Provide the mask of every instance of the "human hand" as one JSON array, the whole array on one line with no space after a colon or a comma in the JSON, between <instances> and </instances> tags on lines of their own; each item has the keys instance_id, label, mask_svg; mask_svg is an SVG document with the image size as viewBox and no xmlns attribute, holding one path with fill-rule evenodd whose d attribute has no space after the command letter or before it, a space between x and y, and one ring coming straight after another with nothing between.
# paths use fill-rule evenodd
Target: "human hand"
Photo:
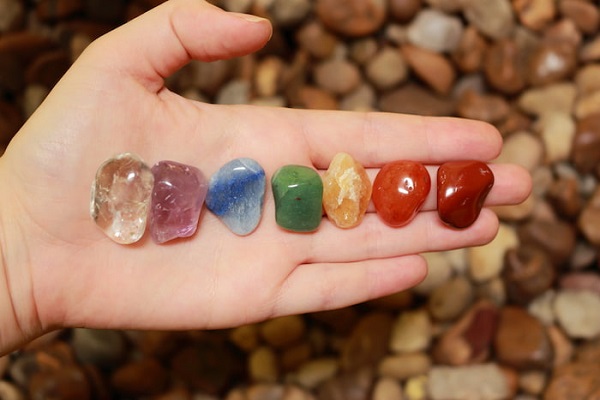
<instances>
[{"instance_id":1,"label":"human hand","mask_svg":"<svg viewBox=\"0 0 600 400\"><path fill-rule=\"evenodd\" d=\"M282 315L337 308L396 292L417 284L426 275L426 264L417 253L482 244L494 238L498 220L490 210L483 210L476 224L460 232L443 226L436 215L434 186L422 212L408 226L398 229L389 228L370 210L359 227L343 231L325 220L314 234L297 234L284 231L275 225L273 197L268 188L262 222L256 231L247 237L234 236L217 218L204 210L195 236L166 245L156 245L147 238L132 246L119 246L102 234L89 217L90 186L99 165L114 154L126 151L138 153L151 165L160 160L172 160L196 166L208 176L234 157L252 157L264 167L268 178L284 164L304 164L324 171L335 154L344 150L368 168L372 179L381 165L399 158L428 163L432 174L441 162L465 158L487 161L494 159L501 149L501 138L494 128L481 122L377 113L350 113L204 104L183 98L164 87L164 79L193 58L205 61L241 56L261 48L271 35L269 22L226 12L198 0L171 0L91 44L10 144L0 163L0 273L0 354L51 329L64 326L111 328L195 329L228 327ZM492 165L496 181L486 205L520 203L532 188L529 176L521 168L509 165Z\"/></svg>"}]
</instances>

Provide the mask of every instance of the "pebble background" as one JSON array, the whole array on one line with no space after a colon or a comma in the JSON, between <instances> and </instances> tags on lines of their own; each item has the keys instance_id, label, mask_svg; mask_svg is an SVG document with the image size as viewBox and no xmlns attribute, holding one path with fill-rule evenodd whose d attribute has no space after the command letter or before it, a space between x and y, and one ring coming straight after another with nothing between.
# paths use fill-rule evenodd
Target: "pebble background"
<instances>
[{"instance_id":1,"label":"pebble background","mask_svg":"<svg viewBox=\"0 0 600 400\"><path fill-rule=\"evenodd\" d=\"M0 359L0 399L70 399L235 400L490 399L600 399L600 272L597 264L600 233L600 39L598 2L579 0L215 0L225 9L262 15L271 19L276 29L269 45L257 54L232 61L192 63L168 80L169 87L187 97L224 104L239 103L319 109L372 110L467 117L487 121L497 126L506 139L501 161L519 163L532 172L535 183L533 196L520 206L496 209L502 221L498 237L488 246L427 255L431 272L425 281L413 290L342 310L283 318L217 332L129 332L75 329L49 334L19 352ZM156 5L161 0L0 0L0 151L88 43L106 31Z\"/></svg>"}]
</instances>

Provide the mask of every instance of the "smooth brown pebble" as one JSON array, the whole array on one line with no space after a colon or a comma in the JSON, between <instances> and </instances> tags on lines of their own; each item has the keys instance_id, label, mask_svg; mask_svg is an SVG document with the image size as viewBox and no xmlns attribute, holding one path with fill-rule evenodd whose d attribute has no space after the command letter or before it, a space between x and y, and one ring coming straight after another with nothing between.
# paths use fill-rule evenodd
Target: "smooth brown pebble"
<instances>
[{"instance_id":1,"label":"smooth brown pebble","mask_svg":"<svg viewBox=\"0 0 600 400\"><path fill-rule=\"evenodd\" d=\"M553 355L551 343L546 333L544 326L534 317L521 308L511 306L501 309L498 329L494 342L495 351L499 361L514 368L521 370L540 368L545 368L552 359Z\"/></svg>"},{"instance_id":2,"label":"smooth brown pebble","mask_svg":"<svg viewBox=\"0 0 600 400\"><path fill-rule=\"evenodd\" d=\"M387 14L387 0L317 0L315 6L316 14L326 27L345 36L356 37L369 35L380 29L385 21Z\"/></svg>"}]
</instances>

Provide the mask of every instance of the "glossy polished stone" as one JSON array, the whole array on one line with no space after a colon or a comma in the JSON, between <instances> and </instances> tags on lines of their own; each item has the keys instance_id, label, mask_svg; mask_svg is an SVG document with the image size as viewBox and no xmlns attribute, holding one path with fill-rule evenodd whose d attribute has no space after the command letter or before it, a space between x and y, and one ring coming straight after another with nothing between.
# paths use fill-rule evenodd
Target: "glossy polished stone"
<instances>
[{"instance_id":1,"label":"glossy polished stone","mask_svg":"<svg viewBox=\"0 0 600 400\"><path fill-rule=\"evenodd\" d=\"M327 171L323 174L323 207L329 219L337 226L341 228L351 228L358 225L362 220L366 211L371 198L372 186L368 176L363 166L357 162L349 155L345 153L338 153L332 160Z\"/></svg>"},{"instance_id":2,"label":"glossy polished stone","mask_svg":"<svg viewBox=\"0 0 600 400\"><path fill-rule=\"evenodd\" d=\"M485 200L494 183L494 176L487 164L477 161L458 161L445 163L439 167L437 175L437 201L438 213L442 221L452 227L461 229L472 225L478 217Z\"/></svg>"},{"instance_id":3,"label":"glossy polished stone","mask_svg":"<svg viewBox=\"0 0 600 400\"><path fill-rule=\"evenodd\" d=\"M92 185L90 211L93 220L108 237L119 244L129 244L137 242L143 235L146 227L148 211L154 180L151 170L137 155L130 153L123 153L104 162L97 171L95 179Z\"/></svg>"},{"instance_id":4,"label":"glossy polished stone","mask_svg":"<svg viewBox=\"0 0 600 400\"><path fill-rule=\"evenodd\" d=\"M311 168L305 166L291 165L287 165L279 169L273 176L271 181L276 210L276 221L279 226L287 230L298 232L310 232L316 230L321 222L322 212L323 185L319 174Z\"/></svg>"},{"instance_id":5,"label":"glossy polished stone","mask_svg":"<svg viewBox=\"0 0 600 400\"><path fill-rule=\"evenodd\" d=\"M233 232L238 235L246 235L255 230L259 223L262 215L266 183L265 172L257 162L248 158L239 158L229 162L219 169L210 179L206 203L207 208L214 214Z\"/></svg>"},{"instance_id":6,"label":"glossy polished stone","mask_svg":"<svg viewBox=\"0 0 600 400\"><path fill-rule=\"evenodd\" d=\"M418 162L410 161L396 161L386 165L380 170L375 179L373 185L373 201L378 214L384 222L393 227L400 227L409 223L416 215L423 205L431 187L431 182L429 174L424 166Z\"/></svg>"},{"instance_id":7,"label":"glossy polished stone","mask_svg":"<svg viewBox=\"0 0 600 400\"><path fill-rule=\"evenodd\" d=\"M191 166L171 161L160 161L152 167L155 182L152 194L150 217L150 229L153 240L157 243L163 243L178 238L188 237L194 234L197 228L199 218L208 187L207 181L199 169Z\"/></svg>"}]
</instances>

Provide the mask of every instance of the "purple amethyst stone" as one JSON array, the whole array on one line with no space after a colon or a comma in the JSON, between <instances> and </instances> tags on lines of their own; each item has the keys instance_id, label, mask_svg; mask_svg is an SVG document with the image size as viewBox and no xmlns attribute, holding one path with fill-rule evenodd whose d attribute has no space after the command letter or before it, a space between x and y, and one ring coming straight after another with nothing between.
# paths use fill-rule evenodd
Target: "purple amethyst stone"
<instances>
[{"instance_id":1,"label":"purple amethyst stone","mask_svg":"<svg viewBox=\"0 0 600 400\"><path fill-rule=\"evenodd\" d=\"M160 161L151 168L154 176L154 184L151 201L150 216L150 226L151 236L156 243L163 243L177 238L188 237L194 234L197 228L199 218L208 188L208 182L199 169L172 161Z\"/></svg>"}]
</instances>

